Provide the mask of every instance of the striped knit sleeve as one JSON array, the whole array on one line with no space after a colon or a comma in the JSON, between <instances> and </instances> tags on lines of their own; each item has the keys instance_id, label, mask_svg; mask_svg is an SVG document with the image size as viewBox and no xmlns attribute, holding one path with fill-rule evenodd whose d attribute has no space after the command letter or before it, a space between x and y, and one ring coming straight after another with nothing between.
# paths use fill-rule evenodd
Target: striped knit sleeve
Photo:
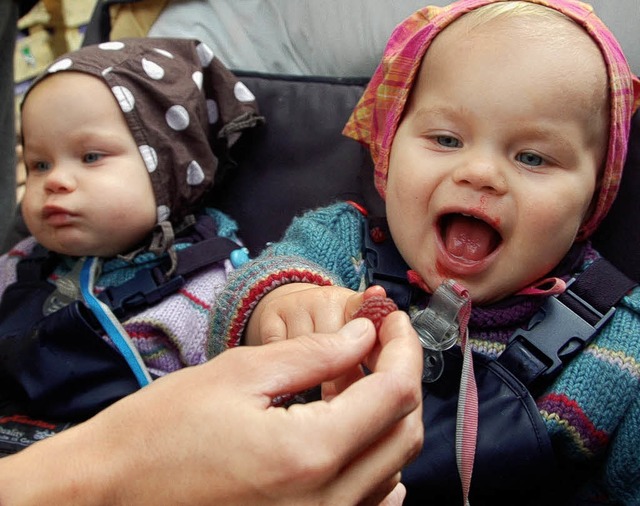
<instances>
[{"instance_id":1,"label":"striped knit sleeve","mask_svg":"<svg viewBox=\"0 0 640 506\"><path fill-rule=\"evenodd\" d=\"M605 468L605 477L607 486L616 500L625 505L640 505L640 442L640 288L636 288L631 296L623 298L623 303L629 310L628 317L633 316L634 326L629 323L620 329L620 340L624 345L617 349L605 349L601 355L601 360L605 360L618 370L621 377L627 381L608 384L616 391L620 400L629 399L628 404L623 404L626 408L620 422L611 433L611 441ZM621 386L627 384L628 395ZM611 408L607 407L602 413L608 413Z\"/></svg>"},{"instance_id":2,"label":"striped knit sleeve","mask_svg":"<svg viewBox=\"0 0 640 506\"><path fill-rule=\"evenodd\" d=\"M358 289L364 272L361 257L362 214L351 205L342 203L310 212L294 220L280 242L272 244L256 259L247 263L231 275L225 288L216 303L213 313L207 352L209 357L213 357L225 349L239 345L246 325L256 304L273 289L288 283L301 282L319 285L338 285Z\"/></svg>"},{"instance_id":3,"label":"striped knit sleeve","mask_svg":"<svg viewBox=\"0 0 640 506\"><path fill-rule=\"evenodd\" d=\"M636 288L620 302L613 317L583 352L569 363L548 392L536 401L560 458L582 466L586 463L602 466L606 495L614 499L616 504L640 504L640 454L637 449L640 445L640 405L640 289ZM595 489L586 488L580 494L580 504L601 504L594 499L598 494L599 480L590 480Z\"/></svg>"},{"instance_id":4,"label":"striped knit sleeve","mask_svg":"<svg viewBox=\"0 0 640 506\"><path fill-rule=\"evenodd\" d=\"M20 260L28 256L36 245L36 242L34 238L30 236L12 247L9 251L0 257L0 296L2 295L8 286L16 281L17 277L17 265Z\"/></svg>"},{"instance_id":5,"label":"striped knit sleeve","mask_svg":"<svg viewBox=\"0 0 640 506\"><path fill-rule=\"evenodd\" d=\"M608 489L613 491L615 498L625 505L640 505L640 457L637 452L640 445L640 395L637 395L633 403L628 409L614 436L611 446L610 456L607 461L605 472Z\"/></svg>"}]
</instances>

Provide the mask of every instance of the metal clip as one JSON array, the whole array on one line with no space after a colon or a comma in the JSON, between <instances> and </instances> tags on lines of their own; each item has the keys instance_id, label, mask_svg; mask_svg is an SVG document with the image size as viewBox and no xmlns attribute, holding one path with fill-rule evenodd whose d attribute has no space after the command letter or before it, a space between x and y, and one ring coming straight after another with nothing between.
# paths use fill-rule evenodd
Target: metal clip
<instances>
[{"instance_id":1,"label":"metal clip","mask_svg":"<svg viewBox=\"0 0 640 506\"><path fill-rule=\"evenodd\" d=\"M446 280L434 292L427 307L413 316L411 320L412 325L418 334L419 339L424 350L424 358L423 381L428 382L434 382L441 376L444 367L442 351L449 349L455 344L459 336L459 323L458 316L461 309L468 301L453 291L454 280Z\"/></svg>"}]
</instances>

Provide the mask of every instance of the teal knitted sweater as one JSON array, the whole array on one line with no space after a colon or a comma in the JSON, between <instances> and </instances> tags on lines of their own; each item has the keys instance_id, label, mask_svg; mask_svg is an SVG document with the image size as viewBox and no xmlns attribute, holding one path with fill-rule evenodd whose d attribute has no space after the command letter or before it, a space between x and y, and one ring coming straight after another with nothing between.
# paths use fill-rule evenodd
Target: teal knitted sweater
<instances>
[{"instance_id":1,"label":"teal knitted sweater","mask_svg":"<svg viewBox=\"0 0 640 506\"><path fill-rule=\"evenodd\" d=\"M570 363L547 391L536 400L559 457L572 466L595 468L597 478L591 479L582 493L603 504L640 504L640 289L635 289L624 297L613 317L581 354ZM212 322L208 352L211 357L226 348L240 344L244 328L253 308L266 293L283 284L294 282L305 282L323 285L339 285L358 290L364 286L365 270L361 249L364 216L351 205L342 203L310 212L294 221L281 241L272 245L259 257L231 275L226 287L218 299ZM508 301L501 301L499 308L474 308L469 325L470 341L474 350L496 358L504 349L509 336L515 328L525 325L540 304L534 304L508 321L491 317L510 305ZM579 270L583 269L597 256L594 251Z\"/></svg>"}]
</instances>

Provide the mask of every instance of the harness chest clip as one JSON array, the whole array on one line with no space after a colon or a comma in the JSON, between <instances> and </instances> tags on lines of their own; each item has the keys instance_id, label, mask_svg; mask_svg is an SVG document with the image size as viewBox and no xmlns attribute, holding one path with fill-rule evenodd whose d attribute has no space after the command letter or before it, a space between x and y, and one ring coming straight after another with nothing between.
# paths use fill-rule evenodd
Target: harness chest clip
<instances>
[{"instance_id":1,"label":"harness chest clip","mask_svg":"<svg viewBox=\"0 0 640 506\"><path fill-rule=\"evenodd\" d=\"M185 279L181 276L175 276L167 280L159 267L151 269L144 269L137 272L132 279L121 285L109 287L100 294L99 298L108 304L116 317L121 318L129 311L141 306L146 307L153 305L167 296L175 292L185 284Z\"/></svg>"},{"instance_id":2,"label":"harness chest clip","mask_svg":"<svg viewBox=\"0 0 640 506\"><path fill-rule=\"evenodd\" d=\"M567 363L579 353L599 330L613 315L616 309L612 306L604 314L598 310L569 288L571 281L565 292L560 296L549 297L530 322L527 329L518 329L513 333L505 350L497 360L512 372L532 391L541 391L552 379L556 377ZM577 314L588 315L589 322ZM579 308L578 312L571 307Z\"/></svg>"}]
</instances>

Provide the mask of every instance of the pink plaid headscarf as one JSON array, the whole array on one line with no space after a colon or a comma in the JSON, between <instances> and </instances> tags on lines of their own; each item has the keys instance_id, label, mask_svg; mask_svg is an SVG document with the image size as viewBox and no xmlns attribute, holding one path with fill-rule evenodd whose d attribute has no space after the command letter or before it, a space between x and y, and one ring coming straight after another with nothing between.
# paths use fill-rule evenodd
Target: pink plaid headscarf
<instances>
[{"instance_id":1,"label":"pink plaid headscarf","mask_svg":"<svg viewBox=\"0 0 640 506\"><path fill-rule=\"evenodd\" d=\"M505 0L461 0L444 7L428 6L419 10L396 27L387 44L381 61L364 93L343 130L343 134L361 142L369 147L375 166L374 178L376 187L381 196L385 198L390 149L404 108L424 55L437 34L462 15L485 5ZM617 193L626 156L631 117L636 108L640 105L640 81L632 73L620 47L614 36L588 5L574 0L525 0L559 11L584 28L600 49L608 70L611 109L609 142L606 164L594 211L579 231L577 240L585 239L593 233L609 210Z\"/></svg>"}]
</instances>

